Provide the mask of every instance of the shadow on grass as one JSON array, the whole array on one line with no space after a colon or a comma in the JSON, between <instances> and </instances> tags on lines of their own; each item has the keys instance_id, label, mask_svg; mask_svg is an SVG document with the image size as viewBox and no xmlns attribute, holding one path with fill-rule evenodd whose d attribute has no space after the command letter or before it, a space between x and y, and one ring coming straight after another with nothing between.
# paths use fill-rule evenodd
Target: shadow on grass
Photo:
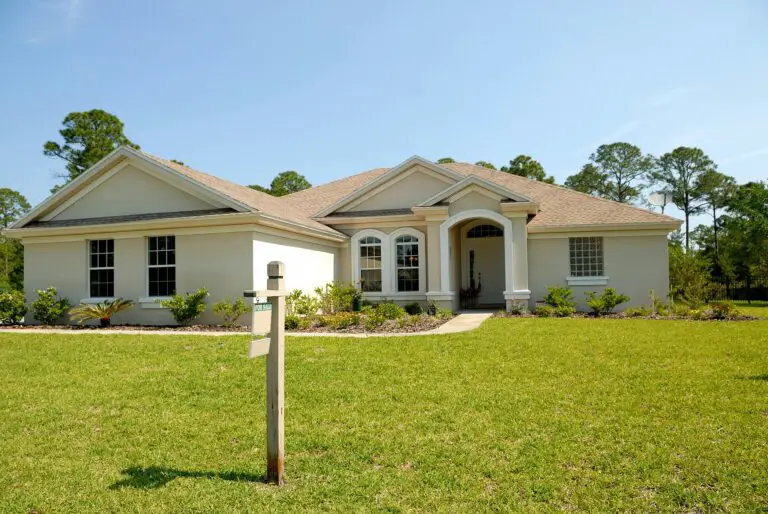
<instances>
[{"instance_id":1,"label":"shadow on grass","mask_svg":"<svg viewBox=\"0 0 768 514\"><path fill-rule=\"evenodd\" d=\"M265 482L266 478L264 474L255 474L240 472L187 471L169 468L151 466L149 467L131 467L120 471L126 477L113 484L108 488L115 490L130 487L140 489L150 489L162 487L177 478L199 478L246 482Z\"/></svg>"},{"instance_id":2,"label":"shadow on grass","mask_svg":"<svg viewBox=\"0 0 768 514\"><path fill-rule=\"evenodd\" d=\"M768 373L765 373L761 374L748 377L746 377L750 380L757 380L768 381Z\"/></svg>"}]
</instances>

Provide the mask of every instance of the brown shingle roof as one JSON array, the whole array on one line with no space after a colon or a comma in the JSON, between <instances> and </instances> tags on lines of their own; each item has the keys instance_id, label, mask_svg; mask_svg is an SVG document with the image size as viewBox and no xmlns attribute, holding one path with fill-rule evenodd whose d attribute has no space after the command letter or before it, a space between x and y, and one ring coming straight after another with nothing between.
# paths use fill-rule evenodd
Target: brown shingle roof
<instances>
[{"instance_id":1,"label":"brown shingle roof","mask_svg":"<svg viewBox=\"0 0 768 514\"><path fill-rule=\"evenodd\" d=\"M559 226L675 222L680 220L644 209L581 193L559 186L545 183L467 163L450 163L440 165L462 175L476 175L532 199L539 204L540 211L529 224L530 228ZM356 175L298 192L282 198L307 216L311 216L339 201L357 189L387 172L389 168L377 168Z\"/></svg>"},{"instance_id":2,"label":"brown shingle roof","mask_svg":"<svg viewBox=\"0 0 768 514\"><path fill-rule=\"evenodd\" d=\"M193 169L189 167L140 151L143 155L186 176L199 183L247 206L256 211L288 221L336 235L340 235L340 233L329 227L312 219L291 203L279 198Z\"/></svg>"}]
</instances>

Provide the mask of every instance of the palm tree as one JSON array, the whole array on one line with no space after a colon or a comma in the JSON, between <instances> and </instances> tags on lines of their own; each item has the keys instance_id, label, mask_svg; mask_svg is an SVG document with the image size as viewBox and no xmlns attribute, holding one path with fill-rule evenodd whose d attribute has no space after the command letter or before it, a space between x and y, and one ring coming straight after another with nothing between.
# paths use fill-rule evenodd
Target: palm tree
<instances>
[{"instance_id":1,"label":"palm tree","mask_svg":"<svg viewBox=\"0 0 768 514\"><path fill-rule=\"evenodd\" d=\"M82 304L71 309L69 313L71 319L81 324L87 321L99 319L101 327L109 327L111 324L111 318L116 314L122 311L132 308L135 303L130 300L126 300L121 297L111 301L107 300L96 304Z\"/></svg>"}]
</instances>

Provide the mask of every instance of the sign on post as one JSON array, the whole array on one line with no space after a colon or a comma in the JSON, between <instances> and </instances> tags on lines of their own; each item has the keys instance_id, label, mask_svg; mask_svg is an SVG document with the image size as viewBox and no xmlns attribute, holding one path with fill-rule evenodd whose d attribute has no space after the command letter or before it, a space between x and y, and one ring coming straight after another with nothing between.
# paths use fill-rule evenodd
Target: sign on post
<instances>
[{"instance_id":1,"label":"sign on post","mask_svg":"<svg viewBox=\"0 0 768 514\"><path fill-rule=\"evenodd\" d=\"M271 325L269 338L254 339L251 343L248 357L267 356L266 400L267 436L267 482L283 485L284 481L284 388L285 334L284 326L285 320L285 296L284 275L285 267L282 262L272 261L267 266L267 274L268 278L266 291L244 291L244 297L259 299L267 298L271 309ZM254 333L257 309L252 315L252 333Z\"/></svg>"}]
</instances>

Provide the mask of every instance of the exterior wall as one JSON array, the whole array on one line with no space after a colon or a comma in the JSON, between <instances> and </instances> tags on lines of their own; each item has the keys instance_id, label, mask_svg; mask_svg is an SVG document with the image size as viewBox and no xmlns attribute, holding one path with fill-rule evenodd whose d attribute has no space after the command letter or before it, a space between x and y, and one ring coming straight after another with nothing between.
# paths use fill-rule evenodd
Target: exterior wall
<instances>
[{"instance_id":1,"label":"exterior wall","mask_svg":"<svg viewBox=\"0 0 768 514\"><path fill-rule=\"evenodd\" d=\"M404 208L410 208L418 204L444 190L451 185L444 180L437 178L430 172L416 170L404 178L391 184L385 189L377 193L358 204L353 203L340 211L359 211Z\"/></svg>"},{"instance_id":2,"label":"exterior wall","mask_svg":"<svg viewBox=\"0 0 768 514\"><path fill-rule=\"evenodd\" d=\"M177 291L182 294L201 287L207 287L211 295L208 300L209 308L200 319L200 323L220 323L219 319L212 313L211 306L220 300L241 297L243 290L253 288L252 243L252 232L243 232L195 235L176 235L176 255ZM88 262L87 239L72 242L25 244L25 293L29 302L35 299L37 289L53 286L58 288L60 296L65 297L75 304L88 297ZM147 260L146 237L115 238L115 295L137 302L133 308L116 316L113 321L117 323L160 325L175 324L170 313L153 303L138 304L139 299L147 296ZM240 322L247 323L251 320L243 318Z\"/></svg>"},{"instance_id":3,"label":"exterior wall","mask_svg":"<svg viewBox=\"0 0 768 514\"><path fill-rule=\"evenodd\" d=\"M337 280L341 280L339 259L340 249L336 247L294 240L279 236L257 233L253 234L253 265L255 289L266 289L267 278L266 274L267 264L271 261L278 260L285 263L286 271L285 283L287 290L300 289L309 293L315 288Z\"/></svg>"},{"instance_id":4,"label":"exterior wall","mask_svg":"<svg viewBox=\"0 0 768 514\"><path fill-rule=\"evenodd\" d=\"M665 297L668 291L668 269L667 238L663 235L648 236L605 236L603 241L604 247L604 271L609 280L606 286L570 286L578 303L577 307L581 310L587 310L583 294L588 291L601 291L606 287L612 287L618 292L626 294L632 299L629 303L621 305L618 309L649 304L649 290L654 289L657 296ZM531 305L545 297L548 285L567 285L566 279L569 274L569 260L568 237L546 239L529 239L528 244L529 272L529 283L531 291Z\"/></svg>"},{"instance_id":5,"label":"exterior wall","mask_svg":"<svg viewBox=\"0 0 768 514\"><path fill-rule=\"evenodd\" d=\"M25 242L24 255L24 291L28 303L37 299L36 291L51 286L56 286L60 296L68 298L74 304L87 295L86 287L87 281L87 247L85 241L74 242L31 244ZM30 310L25 319L29 322L34 322L33 314Z\"/></svg>"},{"instance_id":6,"label":"exterior wall","mask_svg":"<svg viewBox=\"0 0 768 514\"><path fill-rule=\"evenodd\" d=\"M86 195L54 218L56 220L65 220L111 216L130 215L163 212L172 212L209 209L215 207L130 165L118 171L111 177L93 189Z\"/></svg>"},{"instance_id":7,"label":"exterior wall","mask_svg":"<svg viewBox=\"0 0 768 514\"><path fill-rule=\"evenodd\" d=\"M470 192L454 201L449 207L449 214L453 215L464 211L478 209L483 209L495 212L500 212L498 200L476 192Z\"/></svg>"}]
</instances>

